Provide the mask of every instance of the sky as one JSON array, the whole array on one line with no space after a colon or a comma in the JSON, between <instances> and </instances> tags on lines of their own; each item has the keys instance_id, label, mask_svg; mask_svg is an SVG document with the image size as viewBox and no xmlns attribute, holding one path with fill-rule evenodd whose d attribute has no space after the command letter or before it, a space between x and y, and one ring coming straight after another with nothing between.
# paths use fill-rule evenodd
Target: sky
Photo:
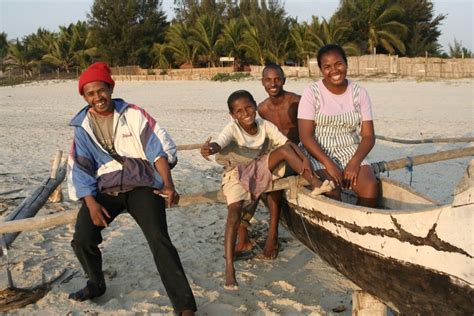
<instances>
[{"instance_id":1,"label":"sky","mask_svg":"<svg viewBox=\"0 0 474 316\"><path fill-rule=\"evenodd\" d=\"M85 20L93 0L0 0L0 32L6 32L9 39L21 38L26 35L36 32L41 27L53 31L58 31L58 26L74 23L78 20ZM434 4L434 15L447 14L447 18L442 23L440 29L442 34L439 38L439 42L445 51L449 51L449 44L453 44L454 40L461 41L463 46L472 51L474 50L474 0L431 0ZM338 7L340 0L285 0L285 10L290 16L297 17L299 21L309 21L313 15L329 19ZM163 0L163 8L167 14L169 21L173 15L173 0Z\"/></svg>"}]
</instances>

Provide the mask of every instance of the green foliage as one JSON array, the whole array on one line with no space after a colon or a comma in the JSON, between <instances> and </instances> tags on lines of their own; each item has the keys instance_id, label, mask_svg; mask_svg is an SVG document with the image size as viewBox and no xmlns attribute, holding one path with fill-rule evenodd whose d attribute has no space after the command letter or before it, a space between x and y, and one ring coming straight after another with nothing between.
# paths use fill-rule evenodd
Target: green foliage
<instances>
[{"instance_id":1,"label":"green foliage","mask_svg":"<svg viewBox=\"0 0 474 316\"><path fill-rule=\"evenodd\" d=\"M200 53L204 56L207 63L214 67L215 67L218 61L219 55L220 32L221 26L218 21L217 17L213 16L205 15L201 15L197 20L193 29L191 29L191 34L193 38L194 43L198 50L198 53Z\"/></svg>"},{"instance_id":2,"label":"green foliage","mask_svg":"<svg viewBox=\"0 0 474 316\"><path fill-rule=\"evenodd\" d=\"M27 78L38 68L43 69L69 72L73 68L84 69L92 62L99 59L108 62L113 66L138 65L144 68L156 67L164 70L185 64L197 66L208 65L216 66L221 56L235 57L237 68L249 63L264 64L269 61L281 64L290 59L301 65L306 63L308 56L313 57L323 45L334 43L341 45L349 55L377 52L413 56L440 55L440 46L437 41L440 35L439 26L446 16L441 14L434 16L432 0L341 0L337 12L328 20L313 16L311 22L300 22L288 16L284 8L284 0L174 0L175 17L171 26L167 21L159 0L94 0L87 22L80 22L60 27L59 32L54 33L41 28L20 40L8 44L6 33L0 33L0 53L2 69L11 68L21 68ZM470 56L471 52L456 41L450 48L450 56Z\"/></svg>"},{"instance_id":3,"label":"green foliage","mask_svg":"<svg viewBox=\"0 0 474 316\"><path fill-rule=\"evenodd\" d=\"M460 58L464 57L465 58L469 58L474 56L470 50L463 46L462 45L462 41L457 41L455 38L453 44L449 44L449 56L453 58Z\"/></svg>"},{"instance_id":4,"label":"green foliage","mask_svg":"<svg viewBox=\"0 0 474 316\"><path fill-rule=\"evenodd\" d=\"M235 72L235 73L228 74L230 73L219 73L215 75L210 79L213 81L222 81L220 82L227 81L237 81L250 77L250 73L246 72Z\"/></svg>"},{"instance_id":5,"label":"green foliage","mask_svg":"<svg viewBox=\"0 0 474 316\"><path fill-rule=\"evenodd\" d=\"M424 56L427 51L431 55L439 55L441 47L437 42L438 38L441 34L439 27L442 22L446 17L443 13L435 17L433 11L433 3L429 0L398 0L400 6L408 14L404 14L402 21L408 27L408 31L405 42L406 46L406 56Z\"/></svg>"},{"instance_id":6,"label":"green foliage","mask_svg":"<svg viewBox=\"0 0 474 316\"><path fill-rule=\"evenodd\" d=\"M33 74L34 69L38 66L39 62L35 59L29 46L20 42L18 39L15 43L11 43L8 48L8 53L4 60L4 64L8 70L8 68L14 68L21 69L23 72L24 78L31 78Z\"/></svg>"},{"instance_id":7,"label":"green foliage","mask_svg":"<svg viewBox=\"0 0 474 316\"><path fill-rule=\"evenodd\" d=\"M372 53L375 47L379 52L398 53L404 54L406 49L404 41L407 31L407 26L401 22L405 11L398 5L396 0L341 0L341 6L335 14L336 18L342 21L349 21L353 30L354 30L349 38L352 41L356 42L364 50L368 53Z\"/></svg>"},{"instance_id":8,"label":"green foliage","mask_svg":"<svg viewBox=\"0 0 474 316\"><path fill-rule=\"evenodd\" d=\"M161 7L161 1L157 0L123 0L119 1L111 0L95 0L91 8L91 12L88 16L88 20L92 33L92 40L102 59L106 60L113 65L139 65L145 69L152 65L152 60L150 52L154 43L162 43L164 40L164 34L167 27L166 16Z\"/></svg>"},{"instance_id":9,"label":"green foliage","mask_svg":"<svg viewBox=\"0 0 474 316\"><path fill-rule=\"evenodd\" d=\"M167 45L166 46L172 53L172 55L177 66L185 63L190 64L194 64L196 55L198 48L196 45L189 27L184 24L180 23L173 23L166 34Z\"/></svg>"}]
</instances>

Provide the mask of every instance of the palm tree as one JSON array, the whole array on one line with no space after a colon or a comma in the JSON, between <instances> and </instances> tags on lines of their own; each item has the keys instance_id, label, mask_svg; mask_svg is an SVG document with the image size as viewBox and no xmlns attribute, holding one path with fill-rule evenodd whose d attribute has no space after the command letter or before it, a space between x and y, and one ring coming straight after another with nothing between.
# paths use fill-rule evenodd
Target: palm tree
<instances>
[{"instance_id":1,"label":"palm tree","mask_svg":"<svg viewBox=\"0 0 474 316\"><path fill-rule=\"evenodd\" d=\"M316 44L311 38L311 34L309 25L305 21L301 24L297 23L295 20L292 24L290 31L290 38L292 42L294 48L296 52L296 57L299 63L304 64L308 55L314 55L316 51Z\"/></svg>"},{"instance_id":2,"label":"palm tree","mask_svg":"<svg viewBox=\"0 0 474 316\"><path fill-rule=\"evenodd\" d=\"M172 61L172 52L170 55L170 50L168 46L168 45L160 43L156 43L152 46L151 53L153 57L153 65L162 69L165 69L170 68Z\"/></svg>"},{"instance_id":3,"label":"palm tree","mask_svg":"<svg viewBox=\"0 0 474 316\"><path fill-rule=\"evenodd\" d=\"M10 43L8 47L8 52L4 60L4 65L8 68L17 68L22 70L25 78L31 78L33 74L33 70L39 65L39 61L34 58L29 50L27 45L23 45L18 39L15 43Z\"/></svg>"},{"instance_id":4,"label":"palm tree","mask_svg":"<svg viewBox=\"0 0 474 316\"><path fill-rule=\"evenodd\" d=\"M252 25L246 16L243 20L246 26L245 30L243 34L243 41L240 47L244 49L247 55L251 58L257 61L260 65L264 65L267 54L267 51L263 44L261 35L259 31L256 27Z\"/></svg>"},{"instance_id":5,"label":"palm tree","mask_svg":"<svg viewBox=\"0 0 474 316\"><path fill-rule=\"evenodd\" d=\"M5 32L1 32L0 35L0 69L2 72L5 71L4 63L3 61L6 56L8 52L8 44L7 35Z\"/></svg>"},{"instance_id":6,"label":"palm tree","mask_svg":"<svg viewBox=\"0 0 474 316\"><path fill-rule=\"evenodd\" d=\"M333 16L328 23L326 19L324 19L320 26L320 37L325 45L334 43L340 45L345 51L349 55L360 55L360 51L356 43L347 41L347 35L350 31L349 25L338 20L337 17Z\"/></svg>"},{"instance_id":7,"label":"palm tree","mask_svg":"<svg viewBox=\"0 0 474 316\"><path fill-rule=\"evenodd\" d=\"M198 47L196 46L192 37L190 31L187 26L181 23L173 23L166 34L167 46L173 53L174 60L180 64L186 63L192 65L194 62Z\"/></svg>"},{"instance_id":8,"label":"palm tree","mask_svg":"<svg viewBox=\"0 0 474 316\"><path fill-rule=\"evenodd\" d=\"M392 54L396 52L405 53L406 49L403 39L407 33L407 26L401 22L403 18L404 11L398 4L394 4L394 0L342 0L341 5L335 15L340 21L350 21L352 32L352 40L359 41L362 46L366 46L367 52L372 53L375 48L379 48Z\"/></svg>"},{"instance_id":9,"label":"palm tree","mask_svg":"<svg viewBox=\"0 0 474 316\"><path fill-rule=\"evenodd\" d=\"M60 26L60 32L56 40L52 42L49 48L48 53L43 56L42 59L45 63L55 66L58 72L61 70L64 70L69 73L69 69L74 65L75 61L74 51L72 50L71 41L71 28L69 27Z\"/></svg>"},{"instance_id":10,"label":"palm tree","mask_svg":"<svg viewBox=\"0 0 474 316\"><path fill-rule=\"evenodd\" d=\"M196 22L195 26L191 29L191 33L193 37L194 42L199 51L204 55L208 63L214 68L219 58L220 31L221 27L216 17L214 16L209 16L205 14L199 17Z\"/></svg>"},{"instance_id":11,"label":"palm tree","mask_svg":"<svg viewBox=\"0 0 474 316\"><path fill-rule=\"evenodd\" d=\"M243 40L244 42L243 35L245 28L243 20L234 18L227 21L224 25L219 41L225 54L230 57L234 57L237 64L244 58L244 53L246 53L242 50Z\"/></svg>"},{"instance_id":12,"label":"palm tree","mask_svg":"<svg viewBox=\"0 0 474 316\"><path fill-rule=\"evenodd\" d=\"M71 26L71 30L72 34L71 39L71 45L76 65L80 67L81 70L86 69L91 62L93 57L95 57L99 54L97 48L92 46L92 33L89 29L86 22L79 21L74 25L73 23Z\"/></svg>"}]
</instances>

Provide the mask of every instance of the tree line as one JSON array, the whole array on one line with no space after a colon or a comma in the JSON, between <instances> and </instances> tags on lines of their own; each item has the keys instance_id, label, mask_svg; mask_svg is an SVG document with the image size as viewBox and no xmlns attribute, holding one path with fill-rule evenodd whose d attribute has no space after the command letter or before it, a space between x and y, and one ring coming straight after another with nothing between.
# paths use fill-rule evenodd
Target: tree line
<instances>
[{"instance_id":1,"label":"tree line","mask_svg":"<svg viewBox=\"0 0 474 316\"><path fill-rule=\"evenodd\" d=\"M8 40L6 33L0 33L0 56L2 71L11 68L20 68L26 77L31 77L35 69L54 70L68 72L75 68L83 69L96 60L105 60L113 66L138 65L143 68L158 68L165 69L183 66L193 67L216 66L221 56L234 57L237 65L254 64L264 64L270 61L283 64L305 65L308 57L314 57L318 49L326 44L336 43L342 46L349 55L380 53L412 57L429 55L443 57L471 57L471 52L456 40L449 47L449 55L442 51L438 39L441 34L439 27L447 15L434 15L433 4L430 0L340 0L339 7L329 20L313 15L310 21L300 21L288 15L281 0L174 0L174 18L169 22L160 0L94 0L86 21L79 21L68 26L60 26L57 33L42 28L20 39ZM316 5L314 11L316 15L318 10Z\"/></svg>"}]
</instances>

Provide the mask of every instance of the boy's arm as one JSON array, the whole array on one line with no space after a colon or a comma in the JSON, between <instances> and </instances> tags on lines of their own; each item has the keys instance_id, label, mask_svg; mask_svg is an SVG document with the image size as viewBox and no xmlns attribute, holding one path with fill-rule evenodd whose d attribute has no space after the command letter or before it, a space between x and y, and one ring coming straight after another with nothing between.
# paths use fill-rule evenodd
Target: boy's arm
<instances>
[{"instance_id":1,"label":"boy's arm","mask_svg":"<svg viewBox=\"0 0 474 316\"><path fill-rule=\"evenodd\" d=\"M209 137L201 148L201 154L206 160L210 160L207 158L211 155L216 154L221 151L222 147L221 149L220 145L215 142L209 142L211 141L211 137Z\"/></svg>"}]
</instances>

